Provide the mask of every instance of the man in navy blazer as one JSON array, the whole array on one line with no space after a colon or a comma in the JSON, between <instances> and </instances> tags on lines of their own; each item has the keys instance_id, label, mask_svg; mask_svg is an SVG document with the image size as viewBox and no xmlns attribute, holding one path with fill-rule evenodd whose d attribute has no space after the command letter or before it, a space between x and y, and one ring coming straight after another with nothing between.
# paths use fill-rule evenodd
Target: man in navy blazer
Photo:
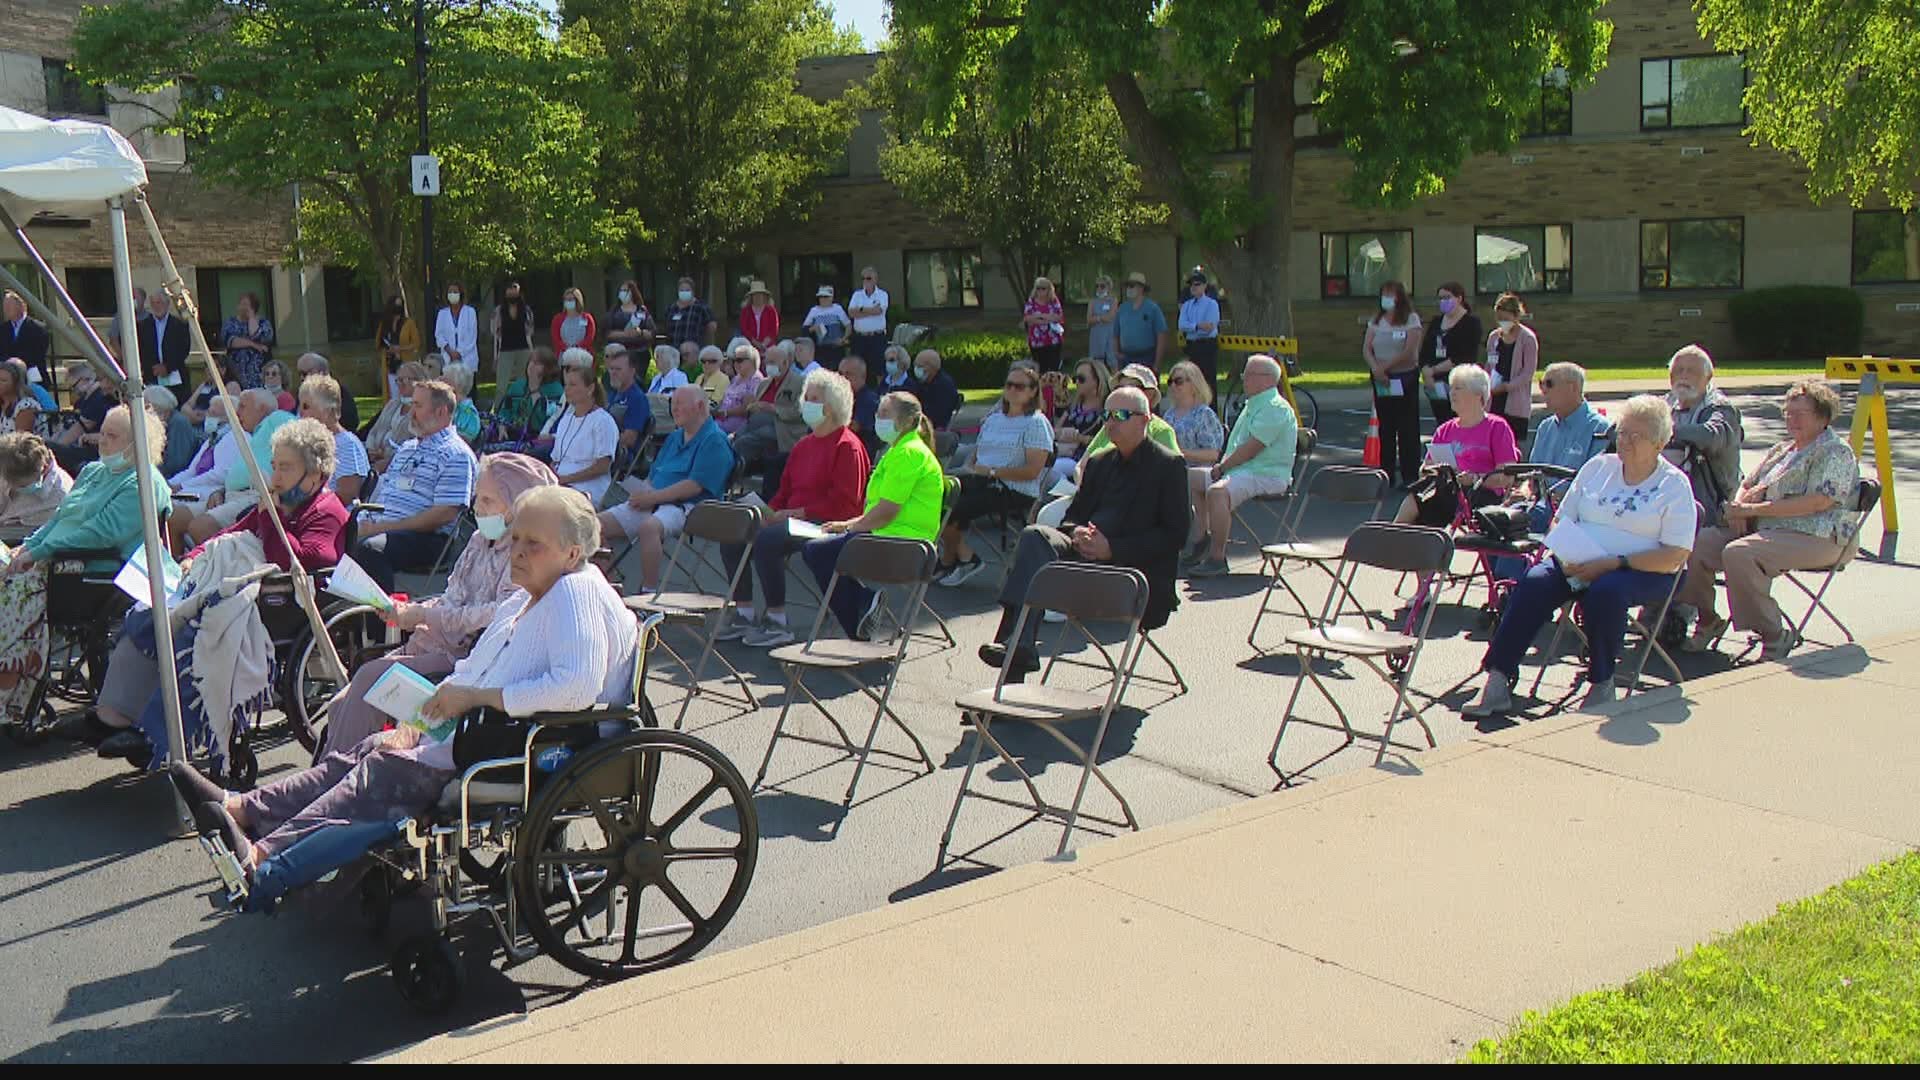
<instances>
[{"instance_id":1,"label":"man in navy blazer","mask_svg":"<svg viewBox=\"0 0 1920 1080\"><path fill-rule=\"evenodd\" d=\"M38 374L38 381L51 392L52 387L51 374L47 364L49 341L47 330L42 324L29 317L25 301L15 292L8 290L0 304L0 359L19 358L25 363L30 371Z\"/></svg>"},{"instance_id":2,"label":"man in navy blazer","mask_svg":"<svg viewBox=\"0 0 1920 1080\"><path fill-rule=\"evenodd\" d=\"M170 313L170 297L163 291L156 291L148 298L148 313L137 324L140 360L145 381L150 385L165 387L178 401L184 401L191 393L186 378L186 368L191 349L190 333L184 319Z\"/></svg>"}]
</instances>

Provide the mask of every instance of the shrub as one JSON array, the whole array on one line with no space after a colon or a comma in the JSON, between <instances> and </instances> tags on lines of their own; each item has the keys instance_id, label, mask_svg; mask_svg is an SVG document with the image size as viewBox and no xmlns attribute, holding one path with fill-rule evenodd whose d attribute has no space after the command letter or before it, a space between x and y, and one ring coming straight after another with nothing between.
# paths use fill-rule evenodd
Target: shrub
<instances>
[{"instance_id":1,"label":"shrub","mask_svg":"<svg viewBox=\"0 0 1920 1080\"><path fill-rule=\"evenodd\" d=\"M938 336L928 345L941 353L943 369L950 373L961 389L993 388L1001 386L1012 362L1029 357L1025 336L1017 334L977 332Z\"/></svg>"},{"instance_id":2,"label":"shrub","mask_svg":"<svg viewBox=\"0 0 1920 1080\"><path fill-rule=\"evenodd\" d=\"M1733 297L1728 304L1735 339L1747 354L1757 358L1845 356L1859 353L1863 330L1864 306L1858 294L1848 287L1789 286L1752 290Z\"/></svg>"}]
</instances>

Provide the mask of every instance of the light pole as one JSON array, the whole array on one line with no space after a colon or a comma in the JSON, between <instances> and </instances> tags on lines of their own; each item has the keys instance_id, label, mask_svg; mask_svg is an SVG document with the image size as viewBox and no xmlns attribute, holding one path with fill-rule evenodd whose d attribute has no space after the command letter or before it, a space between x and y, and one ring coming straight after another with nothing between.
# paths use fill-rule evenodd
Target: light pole
<instances>
[{"instance_id":1,"label":"light pole","mask_svg":"<svg viewBox=\"0 0 1920 1080\"><path fill-rule=\"evenodd\" d=\"M428 111L428 51L425 0L414 0L415 66L420 155L429 155L431 151ZM425 313L434 310L433 197L422 195L421 200L421 230L423 282L422 307L417 319L425 319Z\"/></svg>"}]
</instances>

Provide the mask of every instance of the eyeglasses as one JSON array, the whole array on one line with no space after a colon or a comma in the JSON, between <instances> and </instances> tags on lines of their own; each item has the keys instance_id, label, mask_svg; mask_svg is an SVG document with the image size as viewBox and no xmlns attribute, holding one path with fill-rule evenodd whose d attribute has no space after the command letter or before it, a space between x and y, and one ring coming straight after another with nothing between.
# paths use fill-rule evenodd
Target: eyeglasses
<instances>
[{"instance_id":1,"label":"eyeglasses","mask_svg":"<svg viewBox=\"0 0 1920 1080\"><path fill-rule=\"evenodd\" d=\"M1103 421L1109 423L1124 423L1136 417L1146 415L1145 413L1123 408L1124 409L1106 409L1102 414Z\"/></svg>"},{"instance_id":2,"label":"eyeglasses","mask_svg":"<svg viewBox=\"0 0 1920 1080\"><path fill-rule=\"evenodd\" d=\"M1186 377L1176 375L1169 378L1170 385L1185 385L1188 381Z\"/></svg>"},{"instance_id":3,"label":"eyeglasses","mask_svg":"<svg viewBox=\"0 0 1920 1080\"><path fill-rule=\"evenodd\" d=\"M1036 389L1039 384L1016 379L1010 379L1005 384L1005 389L1015 389L1032 390Z\"/></svg>"},{"instance_id":4,"label":"eyeglasses","mask_svg":"<svg viewBox=\"0 0 1920 1080\"><path fill-rule=\"evenodd\" d=\"M1549 378L1544 378L1540 380L1540 385L1543 390L1551 390L1554 388L1555 384L1553 380Z\"/></svg>"}]
</instances>

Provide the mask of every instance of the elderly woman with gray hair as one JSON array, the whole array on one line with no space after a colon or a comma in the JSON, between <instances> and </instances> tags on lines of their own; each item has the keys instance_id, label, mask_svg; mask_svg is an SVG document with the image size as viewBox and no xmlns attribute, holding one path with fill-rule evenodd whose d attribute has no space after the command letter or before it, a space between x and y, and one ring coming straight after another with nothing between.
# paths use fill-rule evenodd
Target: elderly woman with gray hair
<instances>
[{"instance_id":1,"label":"elderly woman with gray hair","mask_svg":"<svg viewBox=\"0 0 1920 1080\"><path fill-rule=\"evenodd\" d=\"M372 472L369 456L357 436L340 423L340 413L343 398L339 384L328 374L311 375L302 383L299 396L300 416L317 422L329 431L334 441L335 461L329 485L344 505L359 498L367 478Z\"/></svg>"},{"instance_id":2,"label":"elderly woman with gray hair","mask_svg":"<svg viewBox=\"0 0 1920 1080\"><path fill-rule=\"evenodd\" d=\"M1458 512L1458 494L1464 493L1469 505L1475 508L1500 502L1513 480L1500 470L1521 460L1514 434L1505 418L1491 415L1491 381L1485 368L1464 364L1451 369L1447 378L1454 418L1440 425L1433 437L1424 474L1403 501L1395 520L1401 524L1416 523L1443 528L1452 524ZM1450 486L1432 467L1441 447L1446 447L1457 488Z\"/></svg>"},{"instance_id":3,"label":"elderly woman with gray hair","mask_svg":"<svg viewBox=\"0 0 1920 1080\"><path fill-rule=\"evenodd\" d=\"M1614 673L1623 646L1629 608L1662 603L1686 564L1695 538L1696 506L1687 477L1660 454L1672 434L1670 409L1662 399L1643 394L1628 401L1617 420L1618 452L1594 456L1577 474L1561 504L1546 543L1552 556L1531 568L1512 591L1484 662L1486 681L1481 697L1462 711L1471 720L1512 712L1512 691L1521 658L1540 630L1568 600L1580 600L1589 655L1586 677L1589 689L1581 707L1586 710L1616 700Z\"/></svg>"},{"instance_id":4,"label":"elderly woman with gray hair","mask_svg":"<svg viewBox=\"0 0 1920 1080\"><path fill-rule=\"evenodd\" d=\"M862 512L870 462L864 445L849 425L854 401L852 388L843 376L823 368L805 378L800 409L811 430L794 445L752 547L753 566L765 604L764 619L755 619L751 578L742 573L735 588L733 612L715 640L743 639L747 645L770 648L795 641L785 613L786 559L808 542L790 533L788 522L798 519L818 524L855 518ZM734 567L747 552L746 546L728 545L723 547L723 565Z\"/></svg>"},{"instance_id":5,"label":"elderly woman with gray hair","mask_svg":"<svg viewBox=\"0 0 1920 1080\"><path fill-rule=\"evenodd\" d=\"M42 525L50 518L73 485L73 480L60 466L49 448L39 436L29 433L9 432L0 435L0 542L15 542Z\"/></svg>"},{"instance_id":6,"label":"elderly woman with gray hair","mask_svg":"<svg viewBox=\"0 0 1920 1080\"><path fill-rule=\"evenodd\" d=\"M177 764L170 775L202 829L220 829L247 874L303 838L333 826L390 821L426 811L456 772L452 741L462 716L485 708L517 717L630 702L637 649L636 619L589 558L600 544L599 522L584 495L558 486L541 486L523 493L514 505L512 582L516 588L497 608L484 633L420 709L420 716L347 747L331 749L314 767L242 795L227 792L188 765Z\"/></svg>"}]
</instances>

